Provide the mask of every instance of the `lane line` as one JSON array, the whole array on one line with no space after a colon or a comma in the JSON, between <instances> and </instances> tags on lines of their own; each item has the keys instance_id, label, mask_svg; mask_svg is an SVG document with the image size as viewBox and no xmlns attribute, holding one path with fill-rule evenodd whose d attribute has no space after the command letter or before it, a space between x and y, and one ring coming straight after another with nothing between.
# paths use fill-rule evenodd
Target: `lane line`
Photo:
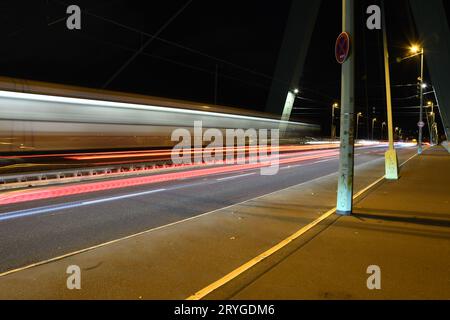
<instances>
[{"instance_id":1,"label":"lane line","mask_svg":"<svg viewBox=\"0 0 450 320\"><path fill-rule=\"evenodd\" d=\"M327 178L338 174L334 171L333 173L303 182L303 183L292 186L274 191L260 196L237 203L231 205L181 220L134 234L124 237L116 239L96 245L75 251L62 255L48 259L25 266L0 273L0 278L12 274L57 261L100 248L126 240L150 233L187 222L193 221L209 215L241 205L268 196L294 188ZM384 159L375 159L357 166L364 166ZM414 156L407 160L410 161Z\"/></svg>"},{"instance_id":2,"label":"lane line","mask_svg":"<svg viewBox=\"0 0 450 320\"><path fill-rule=\"evenodd\" d=\"M223 181L237 179L243 177L254 175L257 173L255 172L251 173L244 174L228 177L227 177L216 179L218 181Z\"/></svg>"},{"instance_id":3,"label":"lane line","mask_svg":"<svg viewBox=\"0 0 450 320\"><path fill-rule=\"evenodd\" d=\"M335 159L327 159L319 161L314 162L315 164L319 163L328 162L333 160L337 160L337 158ZM354 156L358 156L360 155L356 155Z\"/></svg>"},{"instance_id":4,"label":"lane line","mask_svg":"<svg viewBox=\"0 0 450 320\"><path fill-rule=\"evenodd\" d=\"M336 207L325 213L320 217L302 228L292 235L283 240L271 248L232 271L223 277L185 299L187 300L199 300L203 298L219 288L233 280L259 263L282 249L295 240L312 229L327 218L336 213ZM360 196L385 179L384 175L354 195L354 200ZM417 156L417 154L415 154L399 166L402 166Z\"/></svg>"},{"instance_id":5,"label":"lane line","mask_svg":"<svg viewBox=\"0 0 450 320\"><path fill-rule=\"evenodd\" d=\"M103 203L114 201L146 195L165 191L168 189L157 189L143 192L135 193L113 197L104 198L95 200L85 201L81 201L64 204L48 206L16 211L0 214L0 221L5 221L13 219L45 213L80 207Z\"/></svg>"}]
</instances>

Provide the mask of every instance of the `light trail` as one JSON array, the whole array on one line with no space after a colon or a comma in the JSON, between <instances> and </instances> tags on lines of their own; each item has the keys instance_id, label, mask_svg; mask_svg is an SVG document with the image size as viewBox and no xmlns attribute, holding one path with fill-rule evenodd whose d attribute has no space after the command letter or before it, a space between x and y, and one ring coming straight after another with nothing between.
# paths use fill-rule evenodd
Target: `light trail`
<instances>
[{"instance_id":1,"label":"light trail","mask_svg":"<svg viewBox=\"0 0 450 320\"><path fill-rule=\"evenodd\" d=\"M39 189L39 190L9 193L0 198L0 205L19 203L74 195L109 190L138 186L190 178L202 177L238 171L242 171L267 167L271 165L271 158L269 157L266 162L232 165L179 172L175 172L163 174L156 174L151 176L128 178L81 184ZM317 154L296 156L288 158L280 158L277 165L280 165L318 159L328 157L332 157L337 155L337 151L330 151Z\"/></svg>"},{"instance_id":2,"label":"light trail","mask_svg":"<svg viewBox=\"0 0 450 320\"><path fill-rule=\"evenodd\" d=\"M120 151L100 152L68 153L57 153L29 155L25 155L1 156L2 159L15 159L64 158L68 160L75 160L79 161L86 160L107 159L155 156L170 156L172 152L171 149L159 149L155 150ZM339 143L320 142L315 142L296 146L294 145L278 146L280 152L298 151L305 151L327 149L339 149ZM234 147L230 147L216 148L216 150L221 150L225 151L228 149L233 148L237 151L261 150L270 149L270 146L266 148L247 146L238 148ZM384 146L388 144L372 143L365 142L356 144L356 147L370 146ZM215 148L204 148L204 151L212 150ZM192 151L192 153L201 153L202 151Z\"/></svg>"}]
</instances>

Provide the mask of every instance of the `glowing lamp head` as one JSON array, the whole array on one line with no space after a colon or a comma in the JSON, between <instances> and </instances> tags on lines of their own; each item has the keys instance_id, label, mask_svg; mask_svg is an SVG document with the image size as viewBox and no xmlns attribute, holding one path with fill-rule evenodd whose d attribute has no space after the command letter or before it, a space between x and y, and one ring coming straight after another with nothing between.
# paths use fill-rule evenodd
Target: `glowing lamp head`
<instances>
[{"instance_id":1,"label":"glowing lamp head","mask_svg":"<svg viewBox=\"0 0 450 320\"><path fill-rule=\"evenodd\" d=\"M417 45L412 45L410 48L410 52L414 54L416 54L420 52L421 50L421 48Z\"/></svg>"}]
</instances>

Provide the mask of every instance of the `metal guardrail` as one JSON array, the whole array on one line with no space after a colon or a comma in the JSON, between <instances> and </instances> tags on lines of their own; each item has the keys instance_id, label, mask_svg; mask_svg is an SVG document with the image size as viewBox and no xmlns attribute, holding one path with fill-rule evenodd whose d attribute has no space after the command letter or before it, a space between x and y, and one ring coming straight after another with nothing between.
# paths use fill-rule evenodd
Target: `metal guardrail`
<instances>
[{"instance_id":1,"label":"metal guardrail","mask_svg":"<svg viewBox=\"0 0 450 320\"><path fill-rule=\"evenodd\" d=\"M103 178L123 177L125 176L154 173L165 172L185 167L187 165L174 165L160 164L154 162L150 163L135 163L128 165L119 165L104 167L75 168L73 169L48 171L24 174L13 174L0 176L0 191L23 188L73 182L78 182Z\"/></svg>"}]
</instances>

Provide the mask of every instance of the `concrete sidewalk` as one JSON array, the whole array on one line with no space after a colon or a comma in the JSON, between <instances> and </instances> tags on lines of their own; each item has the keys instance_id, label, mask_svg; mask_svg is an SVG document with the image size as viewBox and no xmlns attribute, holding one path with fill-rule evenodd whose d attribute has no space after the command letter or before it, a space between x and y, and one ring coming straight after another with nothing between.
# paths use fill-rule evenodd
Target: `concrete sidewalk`
<instances>
[{"instance_id":1,"label":"concrete sidewalk","mask_svg":"<svg viewBox=\"0 0 450 320\"><path fill-rule=\"evenodd\" d=\"M402 169L402 179L397 182L383 182L357 203L357 215L343 218L333 215L298 239L214 292L205 298L267 299L338 298L449 298L450 234L448 227L450 211L448 186L450 182L450 157L439 150L426 152L423 157L412 160ZM79 252L28 268L0 276L0 299L184 299L221 278L317 219L335 206L337 173L296 186L184 221ZM373 161L356 168L355 192L365 188L384 174L384 160L379 157ZM370 292L366 287L366 267L375 264L381 266L383 290ZM71 265L78 265L82 270L82 290L68 290L66 268ZM400 150L400 161L409 159L415 150Z\"/></svg>"},{"instance_id":2,"label":"concrete sidewalk","mask_svg":"<svg viewBox=\"0 0 450 320\"><path fill-rule=\"evenodd\" d=\"M400 181L385 181L372 189L356 202L353 216L330 219L319 228L298 240L283 252L212 294L208 298L258 299L450 299L450 155L442 148L438 147L426 151L423 155L412 160L402 169ZM381 290L369 290L367 286L367 268L373 265L379 266L381 271Z\"/></svg>"}]
</instances>

